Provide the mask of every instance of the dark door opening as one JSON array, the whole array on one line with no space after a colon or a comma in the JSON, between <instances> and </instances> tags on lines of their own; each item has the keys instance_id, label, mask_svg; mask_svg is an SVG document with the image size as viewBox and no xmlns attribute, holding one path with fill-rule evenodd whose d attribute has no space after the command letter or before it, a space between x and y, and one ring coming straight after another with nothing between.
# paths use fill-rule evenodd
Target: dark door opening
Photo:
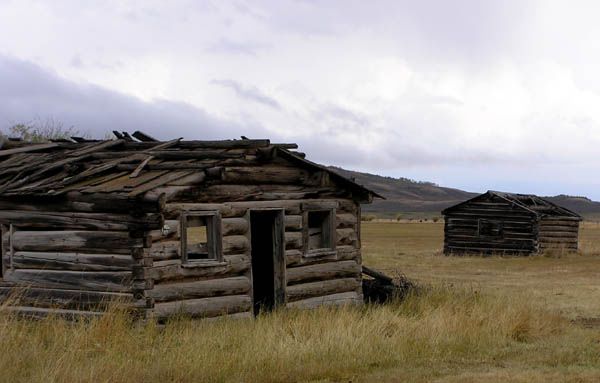
<instances>
[{"instance_id":1,"label":"dark door opening","mask_svg":"<svg viewBox=\"0 0 600 383\"><path fill-rule=\"evenodd\" d=\"M250 213L251 227L251 246L253 293L254 314L258 315L261 311L270 311L279 305L285 302L285 273L283 210L257 210Z\"/></svg>"}]
</instances>

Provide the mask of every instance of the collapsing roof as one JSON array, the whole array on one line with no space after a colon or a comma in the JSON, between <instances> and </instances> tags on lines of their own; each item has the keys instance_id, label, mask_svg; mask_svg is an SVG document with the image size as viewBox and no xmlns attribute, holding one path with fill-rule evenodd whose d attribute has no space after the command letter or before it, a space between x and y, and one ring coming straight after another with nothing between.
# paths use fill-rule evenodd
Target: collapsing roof
<instances>
[{"instance_id":1,"label":"collapsing roof","mask_svg":"<svg viewBox=\"0 0 600 383\"><path fill-rule=\"evenodd\" d=\"M380 196L349 179L305 159L303 154L291 150L297 148L297 144L273 144L267 139L250 139L211 141L185 141L180 138L162 142L140 132L132 134L115 132L115 140L90 140L74 137L70 140L60 140L38 144L10 141L5 144L0 151L0 197L27 196L58 196L68 193L112 193L129 198L135 198L174 180L187 178L201 171L218 176L223 167L265 162L278 156L298 166L309 170L325 172L330 178L349 190L361 201L370 202L372 198Z\"/></svg>"},{"instance_id":2,"label":"collapsing roof","mask_svg":"<svg viewBox=\"0 0 600 383\"><path fill-rule=\"evenodd\" d=\"M442 213L444 215L459 207L482 198L497 197L525 210L540 216L556 216L582 218L579 214L565 208L559 206L545 199L535 195L529 194L520 194L495 191L490 190L483 194L446 209Z\"/></svg>"}]
</instances>

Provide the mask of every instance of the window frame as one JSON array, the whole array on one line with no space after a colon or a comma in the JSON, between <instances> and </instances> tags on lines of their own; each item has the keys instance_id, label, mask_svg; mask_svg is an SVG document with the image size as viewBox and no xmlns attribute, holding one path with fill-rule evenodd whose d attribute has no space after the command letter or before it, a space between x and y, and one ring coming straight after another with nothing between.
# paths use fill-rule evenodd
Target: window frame
<instances>
[{"instance_id":1,"label":"window frame","mask_svg":"<svg viewBox=\"0 0 600 383\"><path fill-rule=\"evenodd\" d=\"M333 255L337 253L336 226L336 208L316 207L314 208L306 209L303 213L303 243L304 249L303 253L305 257L312 257L328 255ZM316 249L309 249L309 214L314 213L322 213L324 212L328 213L328 219L327 232L330 246ZM325 231L321 234L324 235Z\"/></svg>"},{"instance_id":2,"label":"window frame","mask_svg":"<svg viewBox=\"0 0 600 383\"><path fill-rule=\"evenodd\" d=\"M221 227L221 214L217 211L182 211L180 217L180 257L183 264L207 264L222 263L223 259ZM202 217L206 219L207 247L209 258L205 259L188 259L187 244L188 217Z\"/></svg>"},{"instance_id":3,"label":"window frame","mask_svg":"<svg viewBox=\"0 0 600 383\"><path fill-rule=\"evenodd\" d=\"M487 219L485 218L479 218L477 222L477 233L478 237L482 238L493 239L504 239L504 228L503 221ZM498 234L486 234L482 233L482 222L493 225L492 229L498 230Z\"/></svg>"}]
</instances>

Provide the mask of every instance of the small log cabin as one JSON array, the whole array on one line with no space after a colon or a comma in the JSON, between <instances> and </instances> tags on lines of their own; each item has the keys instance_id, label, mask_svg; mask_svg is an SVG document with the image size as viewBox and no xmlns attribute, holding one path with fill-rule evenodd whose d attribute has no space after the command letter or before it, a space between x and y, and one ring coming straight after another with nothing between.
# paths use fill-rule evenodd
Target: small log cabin
<instances>
[{"instance_id":1,"label":"small log cabin","mask_svg":"<svg viewBox=\"0 0 600 383\"><path fill-rule=\"evenodd\" d=\"M38 144L8 141L0 151L0 223L2 243L0 298L5 299L16 292L19 298L8 309L27 315L41 316L51 313L74 317L100 315L108 302L116 299L125 303L143 318L162 320L182 314L194 317L249 316L280 306L311 308L319 305L358 304L362 302L361 278L360 203L370 203L377 194L317 164L306 160L295 144L273 144L266 140L185 141L181 139L160 142L141 132L132 134L115 132L116 140L92 141L78 138Z\"/></svg>"},{"instance_id":2,"label":"small log cabin","mask_svg":"<svg viewBox=\"0 0 600 383\"><path fill-rule=\"evenodd\" d=\"M442 213L445 219L444 254L476 253L481 254L503 254L526 255L550 250L577 251L579 224L582 219L579 215L565 208L561 207L535 195L516 194L493 191L488 192L446 209Z\"/></svg>"}]
</instances>

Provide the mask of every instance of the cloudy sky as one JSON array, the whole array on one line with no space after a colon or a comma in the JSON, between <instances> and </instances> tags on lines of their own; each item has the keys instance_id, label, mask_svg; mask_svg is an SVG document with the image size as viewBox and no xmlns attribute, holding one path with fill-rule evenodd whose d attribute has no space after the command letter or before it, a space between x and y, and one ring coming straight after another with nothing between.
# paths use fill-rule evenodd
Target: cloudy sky
<instances>
[{"instance_id":1,"label":"cloudy sky","mask_svg":"<svg viewBox=\"0 0 600 383\"><path fill-rule=\"evenodd\" d=\"M600 3L593 1L509 0L281 1L46 1L0 0L0 129L19 122L53 120L102 138L109 130L142 130L163 139L181 136L190 139L253 137L297 143L315 161L386 175L407 177L475 191L491 189L532 193L585 195L600 200L600 61Z\"/></svg>"}]
</instances>

